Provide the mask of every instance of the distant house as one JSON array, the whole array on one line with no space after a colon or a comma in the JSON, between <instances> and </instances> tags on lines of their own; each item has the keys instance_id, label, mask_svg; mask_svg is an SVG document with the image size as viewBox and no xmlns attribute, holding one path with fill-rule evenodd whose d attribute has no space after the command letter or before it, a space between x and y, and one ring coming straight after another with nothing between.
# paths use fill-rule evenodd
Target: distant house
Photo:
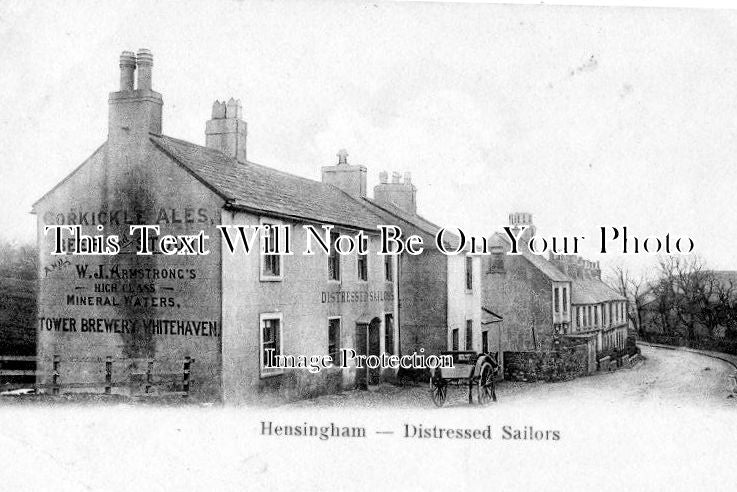
<instances>
[{"instance_id":1,"label":"distant house","mask_svg":"<svg viewBox=\"0 0 737 492\"><path fill-rule=\"evenodd\" d=\"M597 355L612 350L622 350L626 345L627 331L626 299L602 282L598 263L587 261L577 256L553 256L547 259L543 256L531 253L524 245L535 234L536 230L530 213L511 213L508 219L513 234L519 233L521 227L526 226L519 242L522 247L518 255L508 254L511 244L506 233L494 233L489 240L490 254L484 258L482 304L503 317L503 350L508 352L551 351L564 338L578 338L590 343Z\"/></svg>"},{"instance_id":2,"label":"distant house","mask_svg":"<svg viewBox=\"0 0 737 492\"><path fill-rule=\"evenodd\" d=\"M601 279L601 271L598 263L585 260L578 256L563 256L559 255L551 257L551 263L572 278L571 303L571 308L573 319L569 327L563 332L568 335L589 334L595 335L597 352L604 352L623 349L626 344L628 328L627 299L607 285Z\"/></svg>"},{"instance_id":3,"label":"distant house","mask_svg":"<svg viewBox=\"0 0 737 492\"><path fill-rule=\"evenodd\" d=\"M503 319L502 347L504 351L551 350L554 336L568 331L571 323L571 291L572 279L563 273L543 257L531 253L524 247L518 255L509 255L511 244L505 233L496 232L488 240L491 254L483 257L482 304ZM535 233L531 215L526 213L510 214L510 225L517 234L516 228L525 225L529 228L522 234L523 242Z\"/></svg>"}]
</instances>

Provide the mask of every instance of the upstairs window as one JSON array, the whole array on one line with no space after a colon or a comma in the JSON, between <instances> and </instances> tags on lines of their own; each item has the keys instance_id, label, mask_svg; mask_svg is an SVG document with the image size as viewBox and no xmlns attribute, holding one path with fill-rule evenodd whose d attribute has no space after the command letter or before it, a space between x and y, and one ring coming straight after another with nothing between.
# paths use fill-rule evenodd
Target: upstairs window
<instances>
[{"instance_id":1,"label":"upstairs window","mask_svg":"<svg viewBox=\"0 0 737 492\"><path fill-rule=\"evenodd\" d=\"M473 290L473 258L469 256L465 256L465 268L466 290Z\"/></svg>"},{"instance_id":2,"label":"upstairs window","mask_svg":"<svg viewBox=\"0 0 737 492\"><path fill-rule=\"evenodd\" d=\"M334 365L336 366L340 365L340 338L341 318L329 318L328 323L328 354L332 359Z\"/></svg>"},{"instance_id":3,"label":"upstairs window","mask_svg":"<svg viewBox=\"0 0 737 492\"><path fill-rule=\"evenodd\" d=\"M568 299L567 288L563 286L562 293L563 297L562 299L563 309L563 313L567 313L568 309L567 310L568 304Z\"/></svg>"},{"instance_id":4,"label":"upstairs window","mask_svg":"<svg viewBox=\"0 0 737 492\"><path fill-rule=\"evenodd\" d=\"M384 258L384 262L385 280L390 282L393 281L393 270L392 266L393 260L392 261L393 256L391 255L385 255Z\"/></svg>"},{"instance_id":5,"label":"upstairs window","mask_svg":"<svg viewBox=\"0 0 737 492\"><path fill-rule=\"evenodd\" d=\"M362 281L368 281L368 267L367 263L368 263L367 255L363 254L364 255L358 254L357 259L358 279Z\"/></svg>"},{"instance_id":6,"label":"upstairs window","mask_svg":"<svg viewBox=\"0 0 737 492\"><path fill-rule=\"evenodd\" d=\"M554 309L555 313L559 313L560 311L560 304L559 291L560 289L556 287L555 289L554 287Z\"/></svg>"},{"instance_id":7,"label":"upstairs window","mask_svg":"<svg viewBox=\"0 0 737 492\"><path fill-rule=\"evenodd\" d=\"M278 231L274 224L264 223L263 235L264 247L261 263L261 280L280 280L282 277L282 255L273 254L278 250Z\"/></svg>"},{"instance_id":8,"label":"upstairs window","mask_svg":"<svg viewBox=\"0 0 737 492\"><path fill-rule=\"evenodd\" d=\"M331 232L330 237L330 242L331 246L328 257L328 276L329 280L340 281L340 256L333 246L337 240L340 235L336 232Z\"/></svg>"},{"instance_id":9,"label":"upstairs window","mask_svg":"<svg viewBox=\"0 0 737 492\"><path fill-rule=\"evenodd\" d=\"M451 350L454 351L458 351L459 349L459 330L456 328L452 330L451 337Z\"/></svg>"}]
</instances>

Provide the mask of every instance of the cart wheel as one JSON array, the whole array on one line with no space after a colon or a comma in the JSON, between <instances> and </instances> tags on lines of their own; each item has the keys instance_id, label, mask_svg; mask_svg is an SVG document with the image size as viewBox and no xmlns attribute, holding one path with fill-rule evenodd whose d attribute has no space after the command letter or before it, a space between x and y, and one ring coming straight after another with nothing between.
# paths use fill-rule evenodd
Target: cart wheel
<instances>
[{"instance_id":1,"label":"cart wheel","mask_svg":"<svg viewBox=\"0 0 737 492\"><path fill-rule=\"evenodd\" d=\"M445 402L447 395L447 382L442 377L436 376L432 376L430 382L431 397L433 402L437 407L441 407Z\"/></svg>"},{"instance_id":2,"label":"cart wheel","mask_svg":"<svg viewBox=\"0 0 737 492\"><path fill-rule=\"evenodd\" d=\"M494 372L492 366L487 362L482 365L482 366L478 382L478 400L480 404L485 405L492 401L496 402L497 400L495 391Z\"/></svg>"}]
</instances>

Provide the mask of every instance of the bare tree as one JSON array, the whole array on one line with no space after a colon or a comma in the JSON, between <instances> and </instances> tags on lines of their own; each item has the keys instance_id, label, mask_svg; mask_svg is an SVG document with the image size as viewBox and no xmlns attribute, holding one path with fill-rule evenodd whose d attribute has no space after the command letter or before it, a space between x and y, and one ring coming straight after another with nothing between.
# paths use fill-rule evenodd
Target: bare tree
<instances>
[{"instance_id":1,"label":"bare tree","mask_svg":"<svg viewBox=\"0 0 737 492\"><path fill-rule=\"evenodd\" d=\"M638 334L642 334L643 310L650 287L649 283L644 275L636 275L630 269L623 265L619 265L612 268L610 276L610 283L616 291L627 299L629 307L627 311L627 315Z\"/></svg>"}]
</instances>

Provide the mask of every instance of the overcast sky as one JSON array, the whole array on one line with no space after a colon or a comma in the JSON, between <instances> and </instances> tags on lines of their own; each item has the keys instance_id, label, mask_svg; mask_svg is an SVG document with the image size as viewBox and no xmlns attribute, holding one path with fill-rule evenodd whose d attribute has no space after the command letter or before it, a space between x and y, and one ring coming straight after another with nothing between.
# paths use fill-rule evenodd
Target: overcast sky
<instances>
[{"instance_id":1,"label":"overcast sky","mask_svg":"<svg viewBox=\"0 0 737 492\"><path fill-rule=\"evenodd\" d=\"M0 149L0 193L5 207L0 219L4 237L33 240L35 221L30 205L90 155L106 138L108 93L118 89L120 51L149 47L154 53L153 87L164 96L164 133L204 145L204 125L215 99L241 98L248 127L248 159L317 180L321 166L335 163L337 149L348 148L350 162L367 165L371 189L380 171L410 171L417 186L419 212L435 222L487 235L505 225L509 211L533 212L539 234L586 236L591 258L599 225L628 226L631 235L680 235L692 237L700 254L715 268L737 269L737 257L733 252L737 229L733 209L737 170L737 15L726 11L435 4L375 4L320 2L182 4L127 3L110 10L104 3L3 3L0 7ZM621 260L609 255L608 264Z\"/></svg>"}]
</instances>

